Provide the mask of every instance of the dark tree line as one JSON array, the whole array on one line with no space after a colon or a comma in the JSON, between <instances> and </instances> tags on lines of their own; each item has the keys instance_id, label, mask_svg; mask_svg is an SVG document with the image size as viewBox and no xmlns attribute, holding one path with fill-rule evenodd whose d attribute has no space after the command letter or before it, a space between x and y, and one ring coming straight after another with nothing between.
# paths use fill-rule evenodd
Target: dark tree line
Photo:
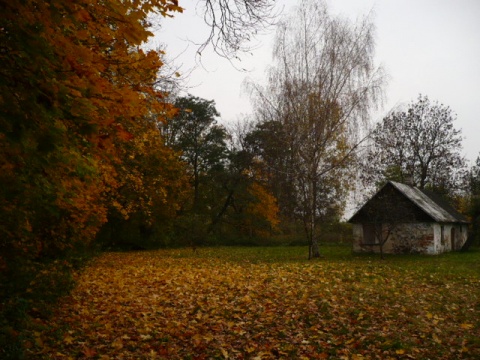
<instances>
[{"instance_id":1,"label":"dark tree line","mask_svg":"<svg viewBox=\"0 0 480 360\"><path fill-rule=\"evenodd\" d=\"M237 238L237 241L256 241L258 237L271 236L271 231L277 222L277 210L276 201L264 185L262 179L254 175L253 153L233 146L231 135L224 126L217 123L220 114L216 110L214 102L188 95L188 96L176 98L175 105L179 112L161 128L166 144L175 150L186 164L191 187L191 194L180 210L175 232L176 240L195 247L209 243L227 243L228 239Z\"/></svg>"}]
</instances>

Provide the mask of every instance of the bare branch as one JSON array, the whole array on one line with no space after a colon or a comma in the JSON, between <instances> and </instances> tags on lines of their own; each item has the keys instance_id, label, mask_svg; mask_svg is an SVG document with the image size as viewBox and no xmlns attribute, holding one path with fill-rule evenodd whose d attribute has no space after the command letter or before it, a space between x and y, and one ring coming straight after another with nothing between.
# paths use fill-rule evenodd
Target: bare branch
<instances>
[{"instance_id":1,"label":"bare branch","mask_svg":"<svg viewBox=\"0 0 480 360\"><path fill-rule=\"evenodd\" d=\"M295 213L303 220L313 255L317 255L315 235L317 224L327 209L335 204L336 210L340 211L349 180L354 175L351 165L357 150L367 137L361 137L360 130L368 124L370 112L381 99L385 77L382 69L375 66L373 61L374 49L374 28L371 17L367 17L356 23L330 15L324 1L303 0L293 14L282 21L278 27L274 51L274 64L270 70L267 87L253 86L257 108L258 121L277 122L284 129L283 148L288 150L281 155L288 157L290 166L286 169L282 166L278 171L287 172L296 196ZM279 163L266 159L267 163Z\"/></svg>"},{"instance_id":2,"label":"bare branch","mask_svg":"<svg viewBox=\"0 0 480 360\"><path fill-rule=\"evenodd\" d=\"M229 59L235 58L238 53L251 51L252 47L251 42L256 35L265 30L270 26L274 24L278 15L275 11L275 0L203 0L198 6L203 14L203 18L210 28L210 32L208 38L199 46L198 53L201 54L211 44L216 53Z\"/></svg>"}]
</instances>

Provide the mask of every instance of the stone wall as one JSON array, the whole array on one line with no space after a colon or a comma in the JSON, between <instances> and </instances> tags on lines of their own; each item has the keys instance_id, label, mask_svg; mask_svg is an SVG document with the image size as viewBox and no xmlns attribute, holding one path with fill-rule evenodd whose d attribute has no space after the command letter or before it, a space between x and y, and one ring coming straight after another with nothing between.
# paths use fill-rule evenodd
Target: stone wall
<instances>
[{"instance_id":1,"label":"stone wall","mask_svg":"<svg viewBox=\"0 0 480 360\"><path fill-rule=\"evenodd\" d=\"M466 241L468 236L468 229L467 225L453 224L435 224L434 228L436 243L435 254L452 251L460 250L463 245ZM452 242L452 228L454 233ZM442 226L443 228L443 238L442 235Z\"/></svg>"},{"instance_id":2,"label":"stone wall","mask_svg":"<svg viewBox=\"0 0 480 360\"><path fill-rule=\"evenodd\" d=\"M383 253L433 253L435 247L434 244L434 231L431 223L417 223L415 224L398 224L392 232L383 247ZM354 252L380 252L380 246L364 245L363 242L363 224L353 224L353 248Z\"/></svg>"},{"instance_id":3,"label":"stone wall","mask_svg":"<svg viewBox=\"0 0 480 360\"><path fill-rule=\"evenodd\" d=\"M435 254L435 243L434 224L430 223L416 223L414 224L400 224L393 232L388 242L391 250L390 253L414 253Z\"/></svg>"},{"instance_id":4,"label":"stone wall","mask_svg":"<svg viewBox=\"0 0 480 360\"><path fill-rule=\"evenodd\" d=\"M460 250L468 237L467 230L467 225L451 224L423 223L416 223L414 224L398 224L392 232L388 240L383 247L383 253L389 253L404 254L409 253L438 254L454 250ZM380 246L367 245L363 244L363 224L353 224L353 248L354 252L380 252ZM452 243L452 228L454 233L454 240Z\"/></svg>"}]
</instances>

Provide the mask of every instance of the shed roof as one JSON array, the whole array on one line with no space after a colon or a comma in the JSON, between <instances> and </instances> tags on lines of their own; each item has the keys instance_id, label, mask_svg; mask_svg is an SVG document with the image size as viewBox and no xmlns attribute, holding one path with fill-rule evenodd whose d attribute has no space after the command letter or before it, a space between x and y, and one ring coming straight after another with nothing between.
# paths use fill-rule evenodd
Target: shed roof
<instances>
[{"instance_id":1,"label":"shed roof","mask_svg":"<svg viewBox=\"0 0 480 360\"><path fill-rule=\"evenodd\" d=\"M434 193L404 184L392 181L388 181L372 198L382 191L384 187L390 184L397 190L412 202L426 214L431 217L434 221L442 223L468 223L467 218L458 212L444 200L441 197ZM355 216L361 209L352 216L350 220L354 218Z\"/></svg>"},{"instance_id":2,"label":"shed roof","mask_svg":"<svg viewBox=\"0 0 480 360\"><path fill-rule=\"evenodd\" d=\"M438 195L434 193L404 184L396 182L390 181L390 183L436 221L439 222L463 222L467 223L468 221L463 215L459 213Z\"/></svg>"}]
</instances>

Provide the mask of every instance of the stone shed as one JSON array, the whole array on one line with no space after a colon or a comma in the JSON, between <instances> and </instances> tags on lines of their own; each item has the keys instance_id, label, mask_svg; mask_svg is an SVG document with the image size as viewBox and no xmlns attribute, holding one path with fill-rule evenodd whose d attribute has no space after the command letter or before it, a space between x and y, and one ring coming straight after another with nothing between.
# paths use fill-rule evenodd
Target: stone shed
<instances>
[{"instance_id":1,"label":"stone shed","mask_svg":"<svg viewBox=\"0 0 480 360\"><path fill-rule=\"evenodd\" d=\"M353 251L358 252L410 253L438 254L449 251L460 250L468 236L468 220L437 194L401 183L389 181L354 214L348 221L353 224Z\"/></svg>"}]
</instances>

